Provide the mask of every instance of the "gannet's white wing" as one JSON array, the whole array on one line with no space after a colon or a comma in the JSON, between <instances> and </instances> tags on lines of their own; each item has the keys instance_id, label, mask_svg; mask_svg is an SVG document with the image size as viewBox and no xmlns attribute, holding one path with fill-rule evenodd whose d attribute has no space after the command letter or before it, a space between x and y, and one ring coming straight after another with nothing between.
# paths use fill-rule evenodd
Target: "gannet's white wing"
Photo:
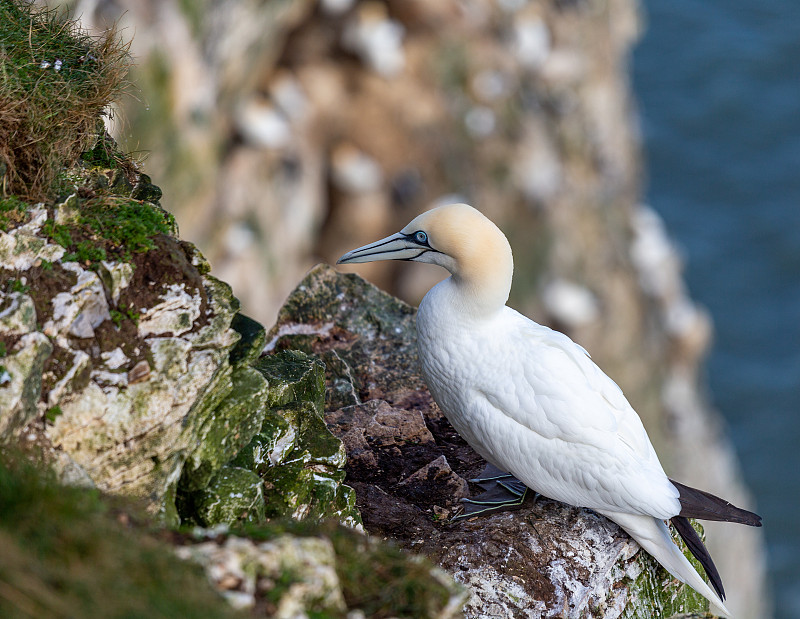
<instances>
[{"instance_id":1,"label":"gannet's white wing","mask_svg":"<svg viewBox=\"0 0 800 619\"><path fill-rule=\"evenodd\" d=\"M583 349L565 335L540 326L509 308L504 319L515 336L504 338L503 375L487 376L487 384L477 390L488 417L496 420L497 434L506 444L486 446L495 453L503 454L504 463L515 476L544 495L576 505L615 512L642 514L667 519L680 513L679 493L666 476L640 419L616 384L596 366Z\"/></svg>"}]
</instances>

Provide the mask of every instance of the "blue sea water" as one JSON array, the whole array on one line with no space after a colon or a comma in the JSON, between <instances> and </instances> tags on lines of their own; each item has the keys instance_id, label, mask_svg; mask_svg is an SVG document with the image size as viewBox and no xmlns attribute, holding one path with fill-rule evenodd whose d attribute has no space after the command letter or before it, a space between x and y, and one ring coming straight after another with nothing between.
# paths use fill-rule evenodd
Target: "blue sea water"
<instances>
[{"instance_id":1,"label":"blue sea water","mask_svg":"<svg viewBox=\"0 0 800 619\"><path fill-rule=\"evenodd\" d=\"M747 480L764 519L775 619L800 618L800 331L800 0L644 0L649 28L634 55L634 86L639 102L647 153L649 178L647 201L661 214L687 260L686 276L693 297L712 311L717 335L707 368L714 402L727 420Z\"/></svg>"}]
</instances>

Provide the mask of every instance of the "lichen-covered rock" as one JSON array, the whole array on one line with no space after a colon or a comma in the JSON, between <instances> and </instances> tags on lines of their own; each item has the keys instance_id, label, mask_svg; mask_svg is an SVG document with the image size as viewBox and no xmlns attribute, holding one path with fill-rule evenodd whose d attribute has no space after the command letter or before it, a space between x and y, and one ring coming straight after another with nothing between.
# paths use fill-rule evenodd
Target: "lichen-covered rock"
<instances>
[{"instance_id":1,"label":"lichen-covered rock","mask_svg":"<svg viewBox=\"0 0 800 619\"><path fill-rule=\"evenodd\" d=\"M43 205L36 205L29 213L28 221L10 232L0 231L0 269L6 269L12 271L26 271L32 268L37 261L46 260L52 262L59 260L63 257L66 251L63 247L38 234L42 226L48 220L48 213Z\"/></svg>"},{"instance_id":2,"label":"lichen-covered rock","mask_svg":"<svg viewBox=\"0 0 800 619\"><path fill-rule=\"evenodd\" d=\"M244 532L230 531L225 527L195 530L176 551L180 557L200 564L215 588L237 608L255 608L260 616L300 618L305 617L394 617L412 619L454 619L461 616L461 608L466 598L466 591L449 576L422 557L409 555L394 546L366 536L351 528L333 525L329 522L312 526L284 521L280 525L251 526Z\"/></svg>"},{"instance_id":3,"label":"lichen-covered rock","mask_svg":"<svg viewBox=\"0 0 800 619\"><path fill-rule=\"evenodd\" d=\"M29 332L35 329L36 325L36 317L35 306L32 299L27 295L20 292L14 292L8 293L0 292L0 332L7 336L21 335Z\"/></svg>"},{"instance_id":4,"label":"lichen-covered rock","mask_svg":"<svg viewBox=\"0 0 800 619\"><path fill-rule=\"evenodd\" d=\"M240 450L236 457L232 462L236 465L259 473L263 475L270 467L286 461L288 455L294 448L296 444L297 434L296 428L277 410L270 409L266 412L262 427L249 444Z\"/></svg>"},{"instance_id":5,"label":"lichen-covered rock","mask_svg":"<svg viewBox=\"0 0 800 619\"><path fill-rule=\"evenodd\" d=\"M355 490L366 531L395 540L400 546L427 554L473 592L466 606L467 617L652 617L707 610L707 602L691 589L677 583L613 523L587 510L575 508L541 497L516 511L450 524L448 519L459 509L457 500L467 492L467 480L479 473L485 463L453 430L431 398L418 372L413 309L375 288L357 276L340 274L326 265L314 267L287 301L269 335L273 349L300 348L326 359L335 357L337 364L328 364L326 422L348 451L347 481Z\"/></svg>"},{"instance_id":6,"label":"lichen-covered rock","mask_svg":"<svg viewBox=\"0 0 800 619\"><path fill-rule=\"evenodd\" d=\"M273 607L268 615L280 619L291 619L312 614L323 616L342 616L346 606L336 570L336 561L333 547L328 539L310 537L304 538L284 534L270 541L258 543L243 538L231 537L221 544L211 541L176 549L177 555L203 565L210 580L236 608L253 608L256 604L256 594L268 588Z\"/></svg>"},{"instance_id":7,"label":"lichen-covered rock","mask_svg":"<svg viewBox=\"0 0 800 619\"><path fill-rule=\"evenodd\" d=\"M198 442L200 429L219 403L226 398L233 385L227 355L239 337L229 326L236 304L234 297L208 293L228 292L206 276L207 285L193 293L206 304L212 317L225 317L215 322L195 319L195 333L184 330L181 337L168 331L154 338L150 329L140 330L131 325L133 339L121 343L123 351L128 350L127 365L120 367L112 356L91 355L92 372L88 381L77 381L59 398L48 398L48 405L61 411L52 424L44 426L44 434L54 447L63 451L86 471L98 487L108 492L138 496L146 499L154 511L163 509L165 496L180 474L185 456L202 447ZM95 338L100 351L118 343L123 331L106 321L105 331ZM72 339L63 336L57 339L65 353L73 349ZM146 363L144 375L131 376L135 363ZM185 316L183 304L175 303L176 322ZM146 304L142 301L136 310L147 310ZM164 295L173 289L166 283ZM178 296L185 295L182 287Z\"/></svg>"},{"instance_id":8,"label":"lichen-covered rock","mask_svg":"<svg viewBox=\"0 0 800 619\"><path fill-rule=\"evenodd\" d=\"M360 521L352 489L342 484L345 451L341 441L330 433L323 420L325 365L303 352L282 352L259 359L267 338L265 327L240 314L230 286L208 274L208 264L193 246L173 238L174 222L159 206L130 198L139 184L152 200L158 192L145 188L150 179L79 165L71 173L72 191L57 204L32 206L18 200L3 204L3 213L14 213L4 221L0 249L0 395L0 439L40 449L64 480L94 486L107 493L138 497L167 523L196 522L208 526L239 521L259 522L272 515L318 518L331 517L356 526Z\"/></svg>"},{"instance_id":9,"label":"lichen-covered rock","mask_svg":"<svg viewBox=\"0 0 800 619\"><path fill-rule=\"evenodd\" d=\"M258 372L244 368L233 374L228 355L241 336L230 326L239 305L228 287L197 268L196 249L164 234L174 229L170 219L158 206L108 192L107 176L78 165L70 174L73 190L60 204L31 206L19 200L9 202L3 212L15 214L0 233L0 400L0 440L38 448L63 477L92 483L105 492L140 497L156 512L175 514L171 501L186 458L197 450L217 469L235 455L236 448L248 442L261 425L259 397L263 401L267 383ZM232 392L234 379L241 385L240 401L252 395L254 418L245 420ZM215 411L230 396L221 424L232 429L225 437L211 431ZM205 434L230 451L214 460L200 440Z\"/></svg>"},{"instance_id":10,"label":"lichen-covered rock","mask_svg":"<svg viewBox=\"0 0 800 619\"><path fill-rule=\"evenodd\" d=\"M25 427L35 416L37 412L36 404L41 387L43 368L46 360L52 352L53 347L49 339L41 333L32 332L19 337L10 349L4 346L4 355L0 355L0 443L9 442L9 439Z\"/></svg>"},{"instance_id":11,"label":"lichen-covered rock","mask_svg":"<svg viewBox=\"0 0 800 619\"><path fill-rule=\"evenodd\" d=\"M325 367L323 363L311 356L295 351L286 351L279 354L264 357L255 362L254 367L266 377L270 383L269 406L278 406L297 401L305 401L313 403L319 414L322 412L324 395L324 384Z\"/></svg>"},{"instance_id":12,"label":"lichen-covered rock","mask_svg":"<svg viewBox=\"0 0 800 619\"><path fill-rule=\"evenodd\" d=\"M356 495L352 488L344 484L344 471L334 472L305 465L300 459L271 469L264 476L266 490L267 514L272 517L291 517L295 519L316 518L333 518L349 526L359 526L362 520L356 505Z\"/></svg>"},{"instance_id":13,"label":"lichen-covered rock","mask_svg":"<svg viewBox=\"0 0 800 619\"><path fill-rule=\"evenodd\" d=\"M360 526L360 519L352 489L343 484L345 452L342 442L331 433L323 420L324 382L324 365L317 359L298 351L285 351L247 363L256 356L252 349L258 344L262 347L266 332L243 320L236 323L254 334L249 342L231 352L231 357L238 360L231 379L232 385L228 396L199 417L207 421L196 431L198 446L189 456L184 466L178 489L178 510L184 520L210 526L221 522L231 524L243 513L252 522L274 517L313 518L333 518L352 526ZM223 471L248 471L262 480L258 510L242 509L241 496L251 492L251 478L240 474L219 478ZM225 492L220 492L217 487L220 479L225 479ZM237 490L236 483L244 484Z\"/></svg>"}]
</instances>

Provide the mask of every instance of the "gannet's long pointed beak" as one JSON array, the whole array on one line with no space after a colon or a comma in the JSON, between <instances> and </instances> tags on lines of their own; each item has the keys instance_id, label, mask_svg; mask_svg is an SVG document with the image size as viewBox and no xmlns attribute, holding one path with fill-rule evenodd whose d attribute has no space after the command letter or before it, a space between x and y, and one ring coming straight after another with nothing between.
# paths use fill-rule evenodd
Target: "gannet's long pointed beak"
<instances>
[{"instance_id":1,"label":"gannet's long pointed beak","mask_svg":"<svg viewBox=\"0 0 800 619\"><path fill-rule=\"evenodd\" d=\"M339 258L337 264L361 263L385 260L413 260L431 249L415 241L413 236L401 233L397 233L383 239L350 251Z\"/></svg>"}]
</instances>

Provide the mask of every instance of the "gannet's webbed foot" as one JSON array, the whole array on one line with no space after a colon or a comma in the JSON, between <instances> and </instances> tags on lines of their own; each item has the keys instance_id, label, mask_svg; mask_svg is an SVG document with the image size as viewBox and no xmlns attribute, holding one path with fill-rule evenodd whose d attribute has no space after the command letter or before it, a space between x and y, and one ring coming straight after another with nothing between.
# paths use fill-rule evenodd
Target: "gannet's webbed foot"
<instances>
[{"instance_id":1,"label":"gannet's webbed foot","mask_svg":"<svg viewBox=\"0 0 800 619\"><path fill-rule=\"evenodd\" d=\"M528 487L512 475L499 469L488 463L483 472L476 478L468 481L477 484L486 491L473 498L462 498L463 511L450 520L454 522L479 515L486 515L496 512L518 507L523 504L528 494Z\"/></svg>"}]
</instances>

